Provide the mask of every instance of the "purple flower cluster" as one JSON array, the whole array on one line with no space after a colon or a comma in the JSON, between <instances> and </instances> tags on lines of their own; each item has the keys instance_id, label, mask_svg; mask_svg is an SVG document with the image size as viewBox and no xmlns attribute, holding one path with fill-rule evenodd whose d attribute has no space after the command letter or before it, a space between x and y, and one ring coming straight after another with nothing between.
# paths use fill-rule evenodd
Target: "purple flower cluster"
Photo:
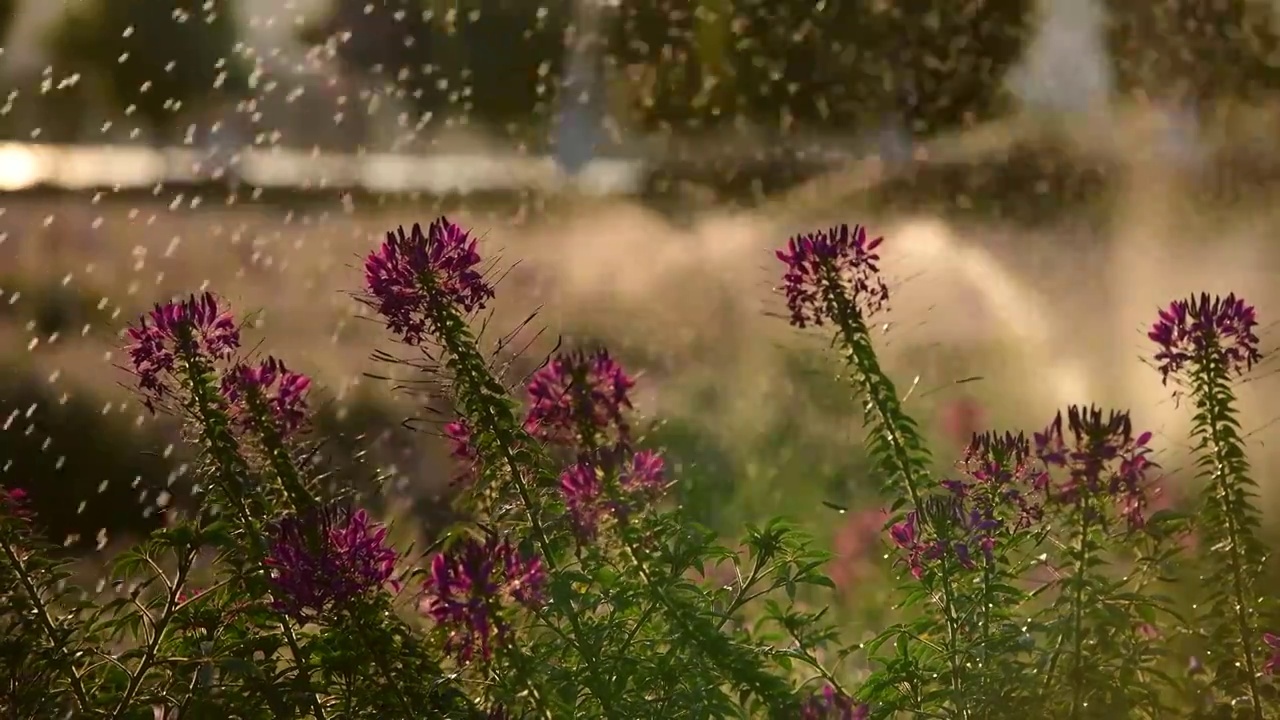
<instances>
[{"instance_id":1,"label":"purple flower cluster","mask_svg":"<svg viewBox=\"0 0 1280 720\"><path fill-rule=\"evenodd\" d=\"M601 499L603 492L603 482L599 467L594 463L587 461L578 461L563 471L559 479L560 489L565 499L566 505L580 536L585 539L593 538L597 531L599 523L606 511Z\"/></svg>"},{"instance_id":2,"label":"purple flower cluster","mask_svg":"<svg viewBox=\"0 0 1280 720\"><path fill-rule=\"evenodd\" d=\"M632 454L624 460L617 476L617 493L606 493L606 484L609 465L583 458L567 468L560 476L560 488L579 534L586 540L594 537L602 520L610 513L624 518L635 500L654 498L666 487L665 459L656 452L645 450Z\"/></svg>"},{"instance_id":3,"label":"purple flower cluster","mask_svg":"<svg viewBox=\"0 0 1280 720\"><path fill-rule=\"evenodd\" d=\"M548 442L569 446L582 444L585 439L591 445L615 436L622 441L626 441L629 430L622 413L632 406L628 394L635 383L605 349L590 354L578 351L558 354L532 376L526 388L530 406L523 426L530 435Z\"/></svg>"},{"instance_id":4,"label":"purple flower cluster","mask_svg":"<svg viewBox=\"0 0 1280 720\"><path fill-rule=\"evenodd\" d=\"M842 225L827 230L791 238L786 249L777 251L776 255L787 267L783 280L783 290L793 325L800 328L812 325L821 326L828 319L834 292L849 299L865 319L887 306L889 295L888 287L880 277L879 256L875 252L883 238L868 240L865 227Z\"/></svg>"},{"instance_id":5,"label":"purple flower cluster","mask_svg":"<svg viewBox=\"0 0 1280 720\"><path fill-rule=\"evenodd\" d=\"M367 257L365 264L366 288L378 313L386 320L388 328L406 343L413 345L421 343L428 333L432 309L453 306L465 312L483 309L494 296L493 288L487 283L479 269L481 258L476 249L477 243L466 230L443 216L431 223L425 234L420 224L415 223L407 234L403 227L387 233L385 243Z\"/></svg>"},{"instance_id":6,"label":"purple flower cluster","mask_svg":"<svg viewBox=\"0 0 1280 720\"><path fill-rule=\"evenodd\" d=\"M943 484L960 497L968 499L980 509L984 516L1004 515L1002 522L1010 531L1019 531L1041 520L1043 516L1042 495L1048 486L1049 475L1033 456L1030 441L1022 434L988 432L974 435L960 464L962 478L957 481L947 481Z\"/></svg>"},{"instance_id":7,"label":"purple flower cluster","mask_svg":"<svg viewBox=\"0 0 1280 720\"><path fill-rule=\"evenodd\" d=\"M457 471L452 481L455 485L471 481L478 475L480 460L478 451L473 442L473 431L468 420L464 418L445 425L443 431L445 437L449 445L450 456L455 462L457 466Z\"/></svg>"},{"instance_id":8,"label":"purple flower cluster","mask_svg":"<svg viewBox=\"0 0 1280 720\"><path fill-rule=\"evenodd\" d=\"M294 616L319 615L329 608L342 606L374 589L387 586L398 590L398 584L393 580L397 553L385 544L386 528L371 522L365 510L354 511L341 505L327 505L283 518L276 523L267 563L270 570L277 609Z\"/></svg>"},{"instance_id":9,"label":"purple flower cluster","mask_svg":"<svg viewBox=\"0 0 1280 720\"><path fill-rule=\"evenodd\" d=\"M541 601L546 577L540 558L522 555L509 541L492 537L485 541L468 537L458 546L434 557L430 576L424 584L420 610L448 632L446 650L463 663L471 662L477 651L485 661L491 658L495 639L500 641L507 630L499 611L503 603L510 600L532 608Z\"/></svg>"},{"instance_id":10,"label":"purple flower cluster","mask_svg":"<svg viewBox=\"0 0 1280 720\"><path fill-rule=\"evenodd\" d=\"M1228 373L1244 373L1262 358L1254 330L1258 324L1255 308L1233 294L1224 298L1203 294L1172 303L1168 308L1159 312L1159 318L1147 335L1160 348L1155 356L1164 382L1182 372L1188 364L1220 366Z\"/></svg>"},{"instance_id":11,"label":"purple flower cluster","mask_svg":"<svg viewBox=\"0 0 1280 720\"><path fill-rule=\"evenodd\" d=\"M643 450L633 454L619 477L619 484L624 491L634 494L656 494L666 487L666 467L665 460L661 454L650 450Z\"/></svg>"},{"instance_id":12,"label":"purple flower cluster","mask_svg":"<svg viewBox=\"0 0 1280 720\"><path fill-rule=\"evenodd\" d=\"M947 546L938 541L924 541L919 526L919 513L913 510L909 512L904 519L890 527L890 538L899 548L907 553L906 561L913 577L920 580L923 576L926 562L930 562L940 559L945 555Z\"/></svg>"},{"instance_id":13,"label":"purple flower cluster","mask_svg":"<svg viewBox=\"0 0 1280 720\"><path fill-rule=\"evenodd\" d=\"M157 306L127 330L129 354L146 407L155 413L157 403L173 396L184 379L175 378L179 362L195 363L199 372L220 374L220 390L232 418L243 428L249 428L262 416L274 423L278 431L285 435L291 434L304 423L307 413L307 396L311 383L307 376L291 371L278 359L269 357L255 364L248 364L235 359L241 340L239 330L230 311L222 306L212 293Z\"/></svg>"},{"instance_id":14,"label":"purple flower cluster","mask_svg":"<svg viewBox=\"0 0 1280 720\"><path fill-rule=\"evenodd\" d=\"M925 511L942 538L923 538L919 512L913 511L889 529L892 541L907 554L906 561L913 576L918 579L923 576L926 563L952 555L964 568L975 569L974 552L980 552L987 562L992 562L998 537L1025 529L1044 517L1038 495L1044 491L1047 475L1032 463L1030 444L1023 435L987 433L974 435L959 466L960 476L941 481L949 495L932 498Z\"/></svg>"},{"instance_id":15,"label":"purple flower cluster","mask_svg":"<svg viewBox=\"0 0 1280 720\"><path fill-rule=\"evenodd\" d=\"M869 717L870 709L866 703L859 703L828 685L821 692L806 700L801 709L801 720L865 720Z\"/></svg>"},{"instance_id":16,"label":"purple flower cluster","mask_svg":"<svg viewBox=\"0 0 1280 720\"><path fill-rule=\"evenodd\" d=\"M143 394L146 407L154 413L156 404L173 395L172 378L180 358L190 361L202 356L211 360L229 360L240 345L240 332L229 311L221 307L217 298L210 292L197 297L192 295L187 300L158 305L127 330L128 344L126 348Z\"/></svg>"},{"instance_id":17,"label":"purple flower cluster","mask_svg":"<svg viewBox=\"0 0 1280 720\"><path fill-rule=\"evenodd\" d=\"M289 370L282 361L270 356L256 364L237 364L224 375L222 382L222 392L232 410L233 417L242 427L251 428L258 414L266 417L282 435L289 435L302 426L307 416L307 395L312 381L306 376Z\"/></svg>"},{"instance_id":18,"label":"purple flower cluster","mask_svg":"<svg viewBox=\"0 0 1280 720\"><path fill-rule=\"evenodd\" d=\"M1129 413L1112 411L1105 415L1100 408L1072 406L1067 411L1065 427L1063 415L1059 413L1047 428L1034 436L1034 452L1047 469L1064 471L1065 476L1056 482L1045 484L1048 500L1065 505L1075 504L1083 497L1107 497L1113 500L1132 530L1144 527L1150 481L1147 474L1158 467L1149 457L1151 432L1134 437Z\"/></svg>"}]
</instances>

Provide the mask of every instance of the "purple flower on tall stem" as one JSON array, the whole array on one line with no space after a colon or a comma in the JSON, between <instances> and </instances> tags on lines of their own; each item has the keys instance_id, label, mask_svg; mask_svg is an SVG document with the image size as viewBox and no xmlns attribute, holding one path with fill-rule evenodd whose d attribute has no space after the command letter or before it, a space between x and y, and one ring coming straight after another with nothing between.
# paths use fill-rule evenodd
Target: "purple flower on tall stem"
<instances>
[{"instance_id":1,"label":"purple flower on tall stem","mask_svg":"<svg viewBox=\"0 0 1280 720\"><path fill-rule=\"evenodd\" d=\"M270 570L276 609L293 616L319 615L331 607L339 608L372 590L386 586L398 591L398 583L393 578L398 553L385 543L387 529L372 522L364 510L352 510L339 504L312 508L297 515L288 516L276 522L266 564Z\"/></svg>"},{"instance_id":2,"label":"purple flower on tall stem","mask_svg":"<svg viewBox=\"0 0 1280 720\"><path fill-rule=\"evenodd\" d=\"M240 345L240 333L229 311L221 307L217 298L211 293L205 293L198 297L193 295L186 300L157 305L127 330L127 351L147 408L154 413L156 403L172 395L171 376L177 369L177 360L184 356L190 361L201 355L209 361L228 361Z\"/></svg>"},{"instance_id":3,"label":"purple flower on tall stem","mask_svg":"<svg viewBox=\"0 0 1280 720\"><path fill-rule=\"evenodd\" d=\"M1030 441L1022 434L988 432L973 436L959 465L963 475L958 479L943 483L960 496L989 523L1002 529L1021 530L1043 519L1042 496L1048 485L1048 474L1032 455Z\"/></svg>"},{"instance_id":4,"label":"purple flower on tall stem","mask_svg":"<svg viewBox=\"0 0 1280 720\"><path fill-rule=\"evenodd\" d=\"M1155 356L1163 381L1180 374L1189 363L1220 365L1226 372L1238 374L1245 372L1261 359L1259 340L1254 331L1258 323L1255 308L1233 294L1224 298L1202 294L1172 303L1168 308L1159 312L1159 317L1147 335L1160 349Z\"/></svg>"},{"instance_id":5,"label":"purple flower on tall stem","mask_svg":"<svg viewBox=\"0 0 1280 720\"><path fill-rule=\"evenodd\" d=\"M604 349L590 354L578 351L556 355L530 378L527 389L530 405L524 424L526 432L545 441L568 446L581 445L598 445L614 436L625 443L629 430L622 411L632 408L628 393L635 383Z\"/></svg>"},{"instance_id":6,"label":"purple flower on tall stem","mask_svg":"<svg viewBox=\"0 0 1280 720\"><path fill-rule=\"evenodd\" d=\"M513 602L532 608L541 602L546 576L540 558L522 555L509 541L492 537L484 541L468 537L457 546L436 556L433 561L430 575L423 585L424 594L419 609L447 632L446 650L462 663L470 662L478 651L483 660L492 658L494 641L503 639L507 627L501 613L504 603Z\"/></svg>"},{"instance_id":7,"label":"purple flower on tall stem","mask_svg":"<svg viewBox=\"0 0 1280 720\"><path fill-rule=\"evenodd\" d=\"M1044 431L1034 435L1034 451L1047 468L1065 470L1065 477L1048 487L1048 499L1059 504L1074 504L1085 494L1092 497L1111 497L1133 530L1144 526L1150 481L1147 474L1159 466L1149 459L1151 432L1134 437L1129 413L1113 411L1105 415L1100 408L1072 406L1067 411L1065 428L1062 412Z\"/></svg>"},{"instance_id":8,"label":"purple flower on tall stem","mask_svg":"<svg viewBox=\"0 0 1280 720\"><path fill-rule=\"evenodd\" d=\"M271 423L279 433L287 437L302 426L307 416L307 396L312 381L307 376L289 370L283 362L273 357L269 357L254 365L238 364L223 376L222 392L232 410L233 417L242 427L252 428L257 420Z\"/></svg>"},{"instance_id":9,"label":"purple flower on tall stem","mask_svg":"<svg viewBox=\"0 0 1280 720\"><path fill-rule=\"evenodd\" d=\"M783 280L783 290L793 325L800 328L810 325L822 326L830 317L833 292L849 299L864 318L879 312L888 302L889 292L879 273L879 255L875 253L883 238L868 240L865 228L859 225L850 228L846 223L828 230L791 238L786 249L777 251L776 255L787 267Z\"/></svg>"},{"instance_id":10,"label":"purple flower on tall stem","mask_svg":"<svg viewBox=\"0 0 1280 720\"><path fill-rule=\"evenodd\" d=\"M865 720L869 717L870 709L867 704L858 702L827 684L820 693L809 698L803 705L801 711L801 719L806 720Z\"/></svg>"},{"instance_id":11,"label":"purple flower on tall stem","mask_svg":"<svg viewBox=\"0 0 1280 720\"><path fill-rule=\"evenodd\" d=\"M386 239L379 249L368 256L365 263L365 282L372 304L393 333L399 334L406 344L420 344L429 332L429 311L434 307L453 306L466 313L483 308L494 296L493 288L486 281L479 269L481 258L476 249L477 243L466 230L443 216L431 223L425 234L420 224L414 224L407 234L403 227L386 234Z\"/></svg>"}]
</instances>

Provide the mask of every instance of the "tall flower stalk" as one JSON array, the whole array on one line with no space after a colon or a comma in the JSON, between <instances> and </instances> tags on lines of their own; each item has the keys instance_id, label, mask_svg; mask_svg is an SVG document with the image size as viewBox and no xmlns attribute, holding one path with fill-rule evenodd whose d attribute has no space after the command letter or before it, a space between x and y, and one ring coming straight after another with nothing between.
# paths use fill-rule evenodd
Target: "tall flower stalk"
<instances>
[{"instance_id":1,"label":"tall flower stalk","mask_svg":"<svg viewBox=\"0 0 1280 720\"><path fill-rule=\"evenodd\" d=\"M441 348L443 369L450 374L452 395L467 426L468 452L473 453L486 468L474 480L496 479L515 491L542 562L550 574L557 571L557 547L544 521L544 500L538 489L555 485L556 475L540 445L524 430L505 386L492 373L466 320L471 313L484 309L495 293L480 270L481 260L475 239L463 228L441 216L425 230L418 224L387 233L385 242L365 259L366 302L384 318L388 328L409 346L423 346L429 339ZM588 637L574 600L568 597L551 605L570 626L576 648L588 665L597 663L600 651ZM607 706L609 697L599 688L593 688L598 700ZM478 494L486 489L482 481L473 490Z\"/></svg>"},{"instance_id":2,"label":"tall flower stalk","mask_svg":"<svg viewBox=\"0 0 1280 720\"><path fill-rule=\"evenodd\" d=\"M884 238L869 239L864 227L841 225L824 231L793 237L785 248L775 254L786 265L782 290L795 328L832 325L855 392L862 397L869 453L888 480L890 494L910 500L914 521L934 537L947 538L951 531L945 513L930 512L936 504L927 502L924 494L932 460L915 421L904 411L894 384L881 367L870 336L868 320L887 306L890 292L880 274L878 249ZM963 657L959 645L960 622L950 562L938 563L939 604L946 626L952 700L961 718L969 718L963 682Z\"/></svg>"},{"instance_id":3,"label":"tall flower stalk","mask_svg":"<svg viewBox=\"0 0 1280 720\"><path fill-rule=\"evenodd\" d=\"M1262 600L1256 587L1266 564L1266 551L1255 534L1261 516L1254 502L1257 486L1251 477L1244 441L1240 434L1232 381L1252 368L1262 357L1258 347L1256 310L1234 294L1216 298L1204 293L1174 302L1160 312L1148 335L1158 348L1154 358L1164 383L1174 382L1180 391L1189 394L1195 410L1192 433L1199 472L1206 484L1202 497L1202 528L1209 557L1216 561L1204 576L1206 623L1215 648L1222 648L1223 655L1216 659L1215 676L1218 691L1231 698L1246 694L1252 705L1250 713L1255 720L1263 718L1262 699L1258 678L1262 636L1257 611Z\"/></svg>"},{"instance_id":4,"label":"tall flower stalk","mask_svg":"<svg viewBox=\"0 0 1280 720\"><path fill-rule=\"evenodd\" d=\"M1103 537L1117 521L1132 529L1141 528L1148 487L1148 472L1156 467L1148 458L1150 432L1134 436L1129 413L1071 406L1065 416L1060 412L1044 431L1034 435L1034 452L1046 470L1042 483L1046 496L1046 506L1069 528L1070 538L1058 606L1063 612L1065 622L1058 622L1056 649L1050 657L1046 683L1051 682L1063 653L1069 652L1069 717L1079 719L1090 705L1089 692L1090 661L1085 651L1098 606L1105 606L1113 592L1110 579L1103 573Z\"/></svg>"}]
</instances>

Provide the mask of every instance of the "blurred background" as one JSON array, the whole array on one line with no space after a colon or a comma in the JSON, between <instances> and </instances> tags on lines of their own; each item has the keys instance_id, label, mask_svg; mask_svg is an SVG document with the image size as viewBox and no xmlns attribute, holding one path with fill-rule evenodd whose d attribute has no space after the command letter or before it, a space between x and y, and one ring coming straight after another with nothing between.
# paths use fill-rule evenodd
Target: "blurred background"
<instances>
[{"instance_id":1,"label":"blurred background","mask_svg":"<svg viewBox=\"0 0 1280 720\"><path fill-rule=\"evenodd\" d=\"M570 344L608 343L639 372L646 441L666 447L679 472L679 498L699 520L731 536L740 524L787 512L834 545L834 574L853 623L874 630L882 620L881 498L860 446L859 412L821 338L787 329L771 290L780 269L770 252L794 233L838 222L862 223L888 238L884 252L895 295L880 345L910 409L934 439L942 473L974 430L1043 427L1068 402L1133 409L1136 424L1157 432L1170 504L1188 495L1186 414L1147 366L1144 328L1160 305L1193 291L1238 292L1258 305L1265 328L1278 311L1275 190L1280 119L1280 11L1271 0L486 0L0 0L0 320L0 483L28 488L49 535L90 566L157 526L189 496L188 454L172 421L145 415L120 368L120 329L156 301L207 287L252 320L252 338L318 380L316 435L336 481L373 492L368 501L414 538L448 520L448 465L435 431L449 409L428 393L395 392L371 352L392 347L349 294L360 289L359 259L390 229L447 213L482 236L484 254L520 264L501 284L492 328L513 329L537 306L543 309L509 372L514 383L563 335ZM1275 506L1274 378L1268 361L1250 378L1241 402L1268 508Z\"/></svg>"}]
</instances>

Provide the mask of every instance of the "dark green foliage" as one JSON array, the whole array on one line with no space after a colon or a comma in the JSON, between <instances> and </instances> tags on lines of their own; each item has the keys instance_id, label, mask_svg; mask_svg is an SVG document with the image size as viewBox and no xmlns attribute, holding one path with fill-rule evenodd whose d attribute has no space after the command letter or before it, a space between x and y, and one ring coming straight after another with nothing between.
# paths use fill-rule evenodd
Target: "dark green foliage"
<instances>
[{"instance_id":1,"label":"dark green foliage","mask_svg":"<svg viewBox=\"0 0 1280 720\"><path fill-rule=\"evenodd\" d=\"M16 19L21 6L19 0L0 0L0 47L5 47L11 30Z\"/></svg>"},{"instance_id":2,"label":"dark green foliage","mask_svg":"<svg viewBox=\"0 0 1280 720\"><path fill-rule=\"evenodd\" d=\"M30 493L43 530L52 543L61 545L70 536L76 552L93 549L100 529L109 537L139 535L159 527L161 518L154 511L157 493L165 489L166 478L176 467L177 459L163 457L159 451L167 444L161 434L131 430L133 414L103 413L103 402L86 394L60 398L61 393L34 374L9 365L4 371L0 394L0 485L24 488Z\"/></svg>"},{"instance_id":3,"label":"dark green foliage","mask_svg":"<svg viewBox=\"0 0 1280 720\"><path fill-rule=\"evenodd\" d=\"M1031 0L982 0L940 8L920 3L881 11L867 2L814 3L808 0L679 3L668 0L634 0L603 10L603 32L615 85L609 91L629 97L631 118L645 131L684 134L733 128L743 120L770 133L865 129L896 115L910 121L921 134L950 129L973 118L988 118L1002 109L1003 78L1030 38ZM359 0L336 0L327 17L303 31L302 40L316 44L333 40L338 57L351 68L374 73L398 86L422 115L456 115L504 133L513 122L544 124L553 106L569 39L580 41L593 30L568 0L526 3L503 0L471 0L453 8L406 0L382 0L369 6Z\"/></svg>"},{"instance_id":4,"label":"dark green foliage","mask_svg":"<svg viewBox=\"0 0 1280 720\"><path fill-rule=\"evenodd\" d=\"M380 0L370 3L359 0L333 0L327 13L299 29L298 40L309 45L328 45L339 62L352 71L368 75L380 82L398 89L398 93L422 115L444 115L450 104L462 101L455 47L448 41L447 20L443 12L435 15L429 4L415 0Z\"/></svg>"},{"instance_id":5,"label":"dark green foliage","mask_svg":"<svg viewBox=\"0 0 1280 720\"><path fill-rule=\"evenodd\" d=\"M1230 100L1258 101L1280 89L1280 37L1272 3L1246 0L1107 0L1106 36L1120 93L1142 92L1164 101L1191 103Z\"/></svg>"},{"instance_id":6,"label":"dark green foliage","mask_svg":"<svg viewBox=\"0 0 1280 720\"><path fill-rule=\"evenodd\" d=\"M944 4L924 2L878 4L862 0L815 3L808 0L746 0L736 3L707 2L691 5L658 0L623 3L614 26L613 50L619 64L646 66L653 81L639 95L644 127L686 131L729 127L740 118L771 133L868 129L896 115L922 136L952 129L972 119L987 119L1002 109L1003 75L1021 55L1030 37L1033 5L1029 0L974 0Z\"/></svg>"},{"instance_id":7,"label":"dark green foliage","mask_svg":"<svg viewBox=\"0 0 1280 720\"><path fill-rule=\"evenodd\" d=\"M100 92L117 110L139 117L156 142L172 140L177 115L241 96L248 91L249 66L237 47L237 29L233 3L228 0L94 0L71 10L49 40L55 63L84 70Z\"/></svg>"},{"instance_id":8,"label":"dark green foliage","mask_svg":"<svg viewBox=\"0 0 1280 720\"><path fill-rule=\"evenodd\" d=\"M550 120L563 74L567 32L573 20L570 0L541 0L534 2L519 0L465 0L460 5L457 31L453 38L469 78L463 85L470 89L468 117L492 132L505 135L519 135L523 126L531 124L533 129L545 129Z\"/></svg>"}]
</instances>

